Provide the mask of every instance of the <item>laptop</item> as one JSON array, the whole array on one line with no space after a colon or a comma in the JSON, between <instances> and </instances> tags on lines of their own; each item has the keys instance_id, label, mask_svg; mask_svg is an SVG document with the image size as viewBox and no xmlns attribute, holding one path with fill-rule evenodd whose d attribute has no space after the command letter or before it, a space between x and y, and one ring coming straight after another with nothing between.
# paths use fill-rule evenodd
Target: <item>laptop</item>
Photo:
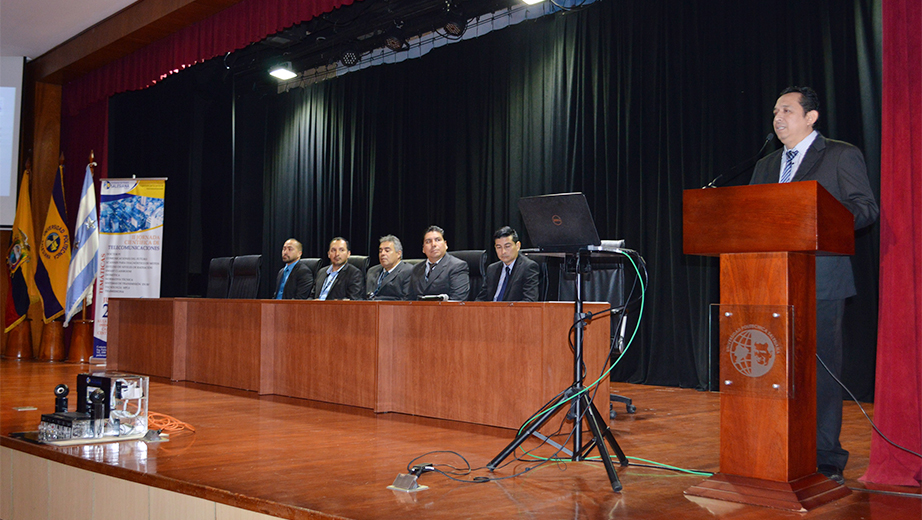
<instances>
[{"instance_id":1,"label":"laptop","mask_svg":"<svg viewBox=\"0 0 922 520\"><path fill-rule=\"evenodd\" d=\"M598 250L602 245L584 193L574 192L521 198L518 203L519 209L532 242L541 252L577 252L581 250Z\"/></svg>"}]
</instances>

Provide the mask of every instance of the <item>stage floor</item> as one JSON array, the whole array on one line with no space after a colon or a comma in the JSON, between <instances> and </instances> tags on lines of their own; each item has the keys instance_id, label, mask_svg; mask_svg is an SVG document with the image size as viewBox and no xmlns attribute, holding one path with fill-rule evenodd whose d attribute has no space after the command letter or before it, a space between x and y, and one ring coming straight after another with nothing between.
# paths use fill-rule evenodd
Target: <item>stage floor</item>
<instances>
[{"instance_id":1,"label":"stage floor","mask_svg":"<svg viewBox=\"0 0 922 520\"><path fill-rule=\"evenodd\" d=\"M852 455L845 476L852 495L803 514L687 497L682 492L705 478L700 476L638 466L616 467L624 489L614 494L600 462L548 463L519 477L471 484L472 477L507 477L534 465L516 460L492 473L479 468L457 482L437 473L425 473L418 482L430 489L410 494L386 489L412 460L439 465L446 471L464 466L463 456L473 467L482 468L513 439L515 431L397 414L375 414L367 410L296 399L274 397L204 385L151 379L149 409L191 424L196 432L173 435L169 442L146 444L136 440L122 443L115 456L99 456L99 450L39 446L9 438L11 432L36 429L41 413L53 412L55 384L65 383L74 388L76 374L90 370L88 365L3 360L0 364L0 439L3 446L87 470L283 518L341 517L354 519L439 518L519 518L542 519L580 518L709 519L715 518L922 519L922 499L917 488L866 486L857 480L866 470L872 429L854 403L845 404L842 442ZM625 414L623 405L616 405L617 417L610 422L615 437L633 465L653 461L681 468L709 471L718 470L718 394L692 390L617 383L611 389L634 398L637 414ZM546 433L560 424L561 413L543 429ZM548 389L548 400L559 389ZM546 446L537 453L551 455ZM483 392L503 392L498 387Z\"/></svg>"}]
</instances>

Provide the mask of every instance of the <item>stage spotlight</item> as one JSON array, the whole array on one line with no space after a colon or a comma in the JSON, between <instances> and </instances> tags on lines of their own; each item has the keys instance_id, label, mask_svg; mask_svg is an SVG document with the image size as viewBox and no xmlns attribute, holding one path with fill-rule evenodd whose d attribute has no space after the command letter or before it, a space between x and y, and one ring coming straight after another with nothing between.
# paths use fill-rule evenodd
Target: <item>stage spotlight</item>
<instances>
[{"instance_id":1,"label":"stage spotlight","mask_svg":"<svg viewBox=\"0 0 922 520\"><path fill-rule=\"evenodd\" d=\"M466 29L467 20L460 11L449 11L447 14L444 29L449 36L457 38L461 37L464 33Z\"/></svg>"},{"instance_id":2,"label":"stage spotlight","mask_svg":"<svg viewBox=\"0 0 922 520\"><path fill-rule=\"evenodd\" d=\"M385 34L385 46L394 51L400 51L409 48L402 30L398 25L388 30Z\"/></svg>"},{"instance_id":3,"label":"stage spotlight","mask_svg":"<svg viewBox=\"0 0 922 520\"><path fill-rule=\"evenodd\" d=\"M340 53L340 61L343 65L347 67L351 67L357 65L361 58L360 54L353 45L346 45Z\"/></svg>"},{"instance_id":4,"label":"stage spotlight","mask_svg":"<svg viewBox=\"0 0 922 520\"><path fill-rule=\"evenodd\" d=\"M297 77L296 73L292 71L291 62L283 62L274 67L270 69L269 74L281 80L288 80Z\"/></svg>"}]
</instances>

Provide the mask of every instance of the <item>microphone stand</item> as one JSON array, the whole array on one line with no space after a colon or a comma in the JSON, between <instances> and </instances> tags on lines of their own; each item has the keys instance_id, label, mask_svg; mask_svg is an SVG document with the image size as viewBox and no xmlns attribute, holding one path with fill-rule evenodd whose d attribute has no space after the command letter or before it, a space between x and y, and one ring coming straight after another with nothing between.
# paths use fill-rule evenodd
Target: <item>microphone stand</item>
<instances>
[{"instance_id":1,"label":"microphone stand","mask_svg":"<svg viewBox=\"0 0 922 520\"><path fill-rule=\"evenodd\" d=\"M731 172L739 168L741 168L727 180L728 182L734 179L750 168L753 164L761 155L765 148L773 139L775 137L773 133L769 133L766 137L761 148L756 155L730 169ZM709 183L701 188L703 189L716 188L717 181L724 177L724 174L720 174Z\"/></svg>"}]
</instances>

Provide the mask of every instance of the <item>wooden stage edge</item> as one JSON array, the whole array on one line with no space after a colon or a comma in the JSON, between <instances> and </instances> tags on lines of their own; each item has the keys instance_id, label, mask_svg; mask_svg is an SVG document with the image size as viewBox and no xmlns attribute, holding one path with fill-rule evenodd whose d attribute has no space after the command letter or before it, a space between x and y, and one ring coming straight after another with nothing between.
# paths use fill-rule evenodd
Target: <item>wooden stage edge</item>
<instances>
[{"instance_id":1,"label":"wooden stage edge","mask_svg":"<svg viewBox=\"0 0 922 520\"><path fill-rule=\"evenodd\" d=\"M719 394L683 389L613 383L612 390L632 397L639 410L633 415L620 412L610 426L633 466L617 469L625 490L613 494L601 464L590 462L545 465L516 478L472 485L473 476L508 477L531 466L518 460L491 473L481 468L457 482L436 473L425 473L418 481L430 489L410 494L385 489L413 461L462 467L463 461L447 449L464 456L475 468L482 467L513 439L513 430L394 413L377 414L365 409L190 383L174 383L154 377L150 386L150 409L192 424L196 431L173 435L169 442L149 444L139 441L61 448L37 445L9 438L11 432L35 429L41 414L53 411L53 387L60 382L71 384L89 365L3 360L0 364L0 446L0 517L9 520L29 518L98 518L107 506L129 502L141 510L145 499L151 515L127 518L216 518L220 519L319 518L377 519L410 517L443 518L643 518L666 519L761 518L897 519L922 517L919 489L883 488L889 492L916 493L914 497L864 491L867 486L857 480L867 468L870 428L855 405L846 403L842 445L853 453L845 475L853 494L802 514L683 495L684 490L703 481L704 477L637 466L647 459L694 470L717 471ZM111 505L105 500L106 493L113 493ZM560 420L548 424L554 430Z\"/></svg>"},{"instance_id":2,"label":"wooden stage edge","mask_svg":"<svg viewBox=\"0 0 922 520\"><path fill-rule=\"evenodd\" d=\"M36 445L10 438L10 432L36 429L41 414L53 411L53 387L59 383L73 384L77 374L89 370L91 365L2 360L0 372L0 519L15 520L38 518L166 518L238 520L324 518L377 519L424 517L431 519L478 518L581 518L710 519L717 518L897 519L922 517L919 489L865 485L857 480L867 468L871 429L854 403L845 403L842 442L852 455L845 474L851 495L802 514L683 495L685 490L704 481L704 477L640 466L650 460L682 468L717 471L719 455L719 394L684 389L613 383L610 389L633 398L638 413L626 414L622 405L610 427L632 464L624 469L616 465L624 490L613 494L602 466L596 462L546 464L516 478L473 484L472 477L509 477L532 465L517 460L492 472L477 469L457 482L437 473L424 473L418 482L430 489L409 494L385 489L413 459L447 470L465 465L459 454L476 468L481 468L513 439L514 430L395 413L375 414L372 410L191 383L176 383L153 377L150 387L150 409L192 424L196 431L172 435L170 442L148 444L140 441L69 447ZM544 433L552 433L562 421L556 416ZM552 452L544 447L537 452L548 457Z\"/></svg>"}]
</instances>

